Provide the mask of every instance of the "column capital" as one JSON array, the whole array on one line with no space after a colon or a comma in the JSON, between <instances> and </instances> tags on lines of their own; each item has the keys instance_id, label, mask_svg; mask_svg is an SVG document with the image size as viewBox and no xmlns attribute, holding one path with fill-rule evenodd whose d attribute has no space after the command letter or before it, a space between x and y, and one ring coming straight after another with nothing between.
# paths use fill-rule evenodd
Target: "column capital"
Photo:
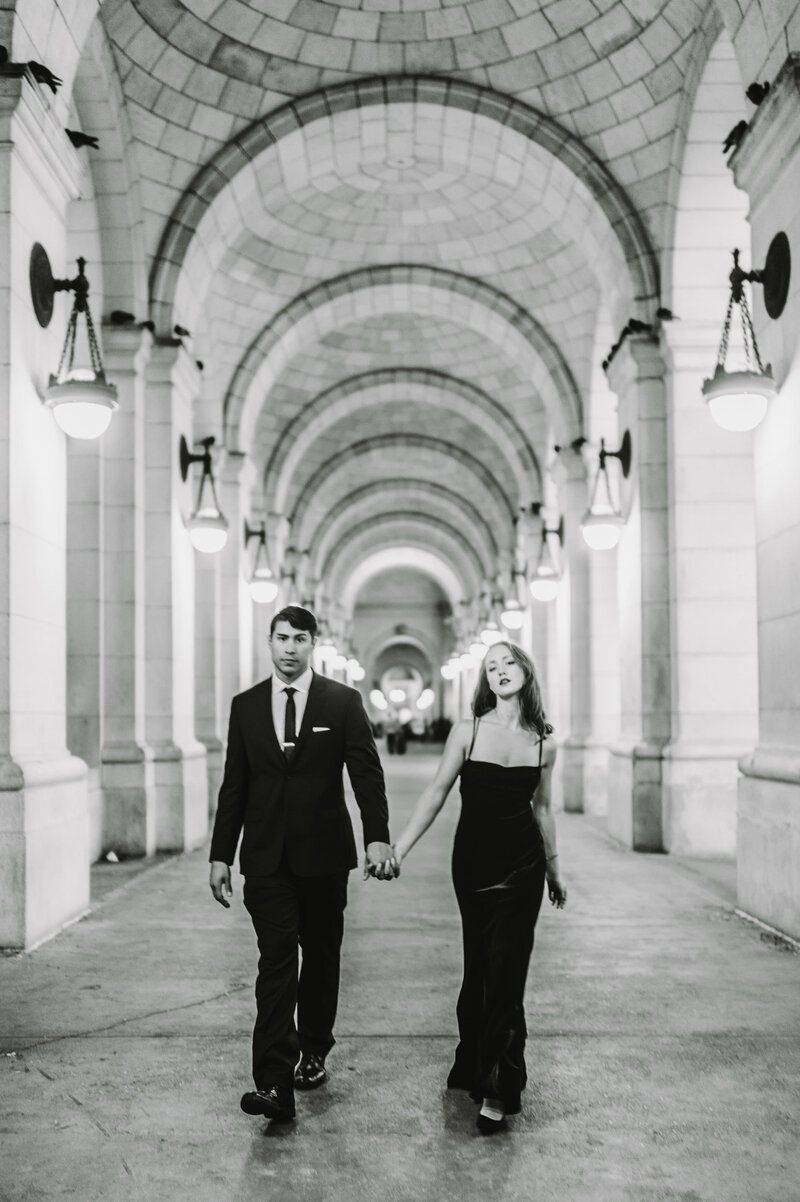
<instances>
[{"instance_id":1,"label":"column capital","mask_svg":"<svg viewBox=\"0 0 800 1202\"><path fill-rule=\"evenodd\" d=\"M788 56L764 100L757 109L742 140L729 161L736 185L747 192L754 204L769 195L777 185L780 177L797 154L797 128L800 117L800 52Z\"/></svg>"},{"instance_id":2,"label":"column capital","mask_svg":"<svg viewBox=\"0 0 800 1202\"><path fill-rule=\"evenodd\" d=\"M102 344L104 364L110 373L119 376L124 374L137 375L145 369L152 353L153 338L149 330L140 328L136 325L125 326L103 325L102 330Z\"/></svg>"},{"instance_id":3,"label":"column capital","mask_svg":"<svg viewBox=\"0 0 800 1202\"><path fill-rule=\"evenodd\" d=\"M82 165L77 152L64 137L63 129L24 64L7 64L6 72L0 73L0 143L11 147L22 158L39 186L59 207L78 197L81 190ZM42 239L46 237L48 231L42 230Z\"/></svg>"},{"instance_id":4,"label":"column capital","mask_svg":"<svg viewBox=\"0 0 800 1202\"><path fill-rule=\"evenodd\" d=\"M665 376L666 367L658 338L650 333L634 333L627 336L615 353L613 358L606 368L606 373L610 387L621 398L634 383L652 379L661 379Z\"/></svg>"},{"instance_id":5,"label":"column capital","mask_svg":"<svg viewBox=\"0 0 800 1202\"><path fill-rule=\"evenodd\" d=\"M722 330L722 316L717 323L708 322L670 323L661 327L661 340L662 356L667 366L674 371L702 371L709 376L713 376Z\"/></svg>"}]
</instances>

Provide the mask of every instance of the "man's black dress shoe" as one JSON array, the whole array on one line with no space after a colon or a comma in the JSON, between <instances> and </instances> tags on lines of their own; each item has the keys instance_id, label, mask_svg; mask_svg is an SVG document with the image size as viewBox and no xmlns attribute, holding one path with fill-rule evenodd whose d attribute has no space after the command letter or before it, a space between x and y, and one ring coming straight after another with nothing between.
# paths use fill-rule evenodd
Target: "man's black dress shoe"
<instances>
[{"instance_id":1,"label":"man's black dress shoe","mask_svg":"<svg viewBox=\"0 0 800 1202\"><path fill-rule=\"evenodd\" d=\"M288 1091L279 1089L273 1086L268 1089L248 1091L242 1096L240 1104L243 1111L250 1115L261 1115L279 1121L287 1121L293 1119L296 1113L293 1097Z\"/></svg>"},{"instance_id":2,"label":"man's black dress shoe","mask_svg":"<svg viewBox=\"0 0 800 1202\"><path fill-rule=\"evenodd\" d=\"M312 1090L324 1084L329 1078L322 1058L312 1053L304 1053L295 1071L294 1077L295 1087L301 1090Z\"/></svg>"}]
</instances>

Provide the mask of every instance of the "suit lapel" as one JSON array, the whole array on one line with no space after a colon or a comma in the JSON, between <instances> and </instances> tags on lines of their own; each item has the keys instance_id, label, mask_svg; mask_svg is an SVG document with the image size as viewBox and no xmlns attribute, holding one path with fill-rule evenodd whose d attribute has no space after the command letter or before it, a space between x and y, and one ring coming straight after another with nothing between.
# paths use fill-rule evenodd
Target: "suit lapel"
<instances>
[{"instance_id":1,"label":"suit lapel","mask_svg":"<svg viewBox=\"0 0 800 1202\"><path fill-rule=\"evenodd\" d=\"M305 708L296 745L294 758L296 761L302 751L310 733L318 718L323 707L325 690L324 679L314 673L309 689Z\"/></svg>"},{"instance_id":2,"label":"suit lapel","mask_svg":"<svg viewBox=\"0 0 800 1202\"><path fill-rule=\"evenodd\" d=\"M283 749L277 737L273 720L272 701L273 677L269 677L267 681L266 700L266 740L268 749L272 758L285 765L286 759Z\"/></svg>"}]
</instances>

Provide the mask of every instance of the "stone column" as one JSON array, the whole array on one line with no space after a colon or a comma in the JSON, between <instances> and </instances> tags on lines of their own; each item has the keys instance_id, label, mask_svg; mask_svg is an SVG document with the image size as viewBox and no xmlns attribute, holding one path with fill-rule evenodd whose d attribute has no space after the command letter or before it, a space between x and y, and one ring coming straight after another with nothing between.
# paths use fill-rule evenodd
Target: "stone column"
<instances>
[{"instance_id":1,"label":"stone column","mask_svg":"<svg viewBox=\"0 0 800 1202\"><path fill-rule=\"evenodd\" d=\"M39 326L32 307L29 280L30 251L35 241L45 244L56 276L67 275L65 220L67 203L79 194L80 166L41 90L26 77L1 76L0 83L0 260L5 268L0 274L0 947L29 948L84 911L89 903L89 830L85 763L68 752L66 742L66 440L40 399L49 373L57 367L70 303L67 296L57 297L53 319L45 330Z\"/></svg>"},{"instance_id":2,"label":"stone column","mask_svg":"<svg viewBox=\"0 0 800 1202\"><path fill-rule=\"evenodd\" d=\"M788 235L792 257L792 273L787 305L778 320L770 320L764 308L762 288L754 286L754 317L763 360L771 362L779 390L754 438L758 600L759 728L757 747L741 761L737 863L739 902L744 909L796 936L800 935L800 712L800 444L800 205L800 144L796 138L800 118L800 56L793 53L779 73L732 160L735 182L749 194L753 267L763 267L773 235L782 230Z\"/></svg>"},{"instance_id":3,"label":"stone column","mask_svg":"<svg viewBox=\"0 0 800 1202\"><path fill-rule=\"evenodd\" d=\"M633 463L629 479L624 482L615 460L607 464L613 488L620 488L627 519L618 548L621 675L621 728L619 741L613 746L609 771L608 826L613 836L637 851L663 850L662 813L663 753L670 736L670 664L668 563L667 446L665 390L665 366L657 343L649 335L629 335L607 368L610 385L619 398L619 432L630 431L633 448Z\"/></svg>"},{"instance_id":4,"label":"stone column","mask_svg":"<svg viewBox=\"0 0 800 1202\"><path fill-rule=\"evenodd\" d=\"M107 372L117 387L120 406L102 443L103 502L102 547L103 622L102 627L102 725L101 780L104 811L103 848L131 855L152 855L156 846L156 804L153 761L145 739L145 375L151 351L151 334L134 328L106 327L103 332L104 356Z\"/></svg>"},{"instance_id":5,"label":"stone column","mask_svg":"<svg viewBox=\"0 0 800 1202\"><path fill-rule=\"evenodd\" d=\"M147 375L146 446L146 505L145 738L153 753L156 808L156 847L162 850L184 850L202 841L208 829L208 790L205 747L195 737L195 640L195 553L184 524L196 501L199 467L194 464L185 484L181 480L179 465L179 442L181 434L192 444L192 403L197 391L197 367L181 346L159 345L153 348Z\"/></svg>"},{"instance_id":6,"label":"stone column","mask_svg":"<svg viewBox=\"0 0 800 1202\"><path fill-rule=\"evenodd\" d=\"M702 398L702 381L713 372L721 327L693 323L669 325L662 333L669 370L668 397L670 497L671 740L664 759L663 829L665 850L685 855L734 857L736 849L738 759L756 738L758 701L752 433L731 434L715 424Z\"/></svg>"}]
</instances>

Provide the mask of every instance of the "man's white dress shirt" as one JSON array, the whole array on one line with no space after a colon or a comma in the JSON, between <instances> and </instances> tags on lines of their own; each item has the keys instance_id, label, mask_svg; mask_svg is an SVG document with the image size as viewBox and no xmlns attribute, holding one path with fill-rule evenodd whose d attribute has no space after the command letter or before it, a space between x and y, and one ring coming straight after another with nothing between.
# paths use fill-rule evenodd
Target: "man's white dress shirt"
<instances>
[{"instance_id":1,"label":"man's white dress shirt","mask_svg":"<svg viewBox=\"0 0 800 1202\"><path fill-rule=\"evenodd\" d=\"M295 690L294 696L296 720L295 737L299 736L300 729L307 702L309 688L313 678L313 670L309 668L293 682L282 682L274 672L272 679L272 691L271 698L273 722L277 739L280 746L284 747L285 720L287 699L286 694L286 689L291 688Z\"/></svg>"}]
</instances>

